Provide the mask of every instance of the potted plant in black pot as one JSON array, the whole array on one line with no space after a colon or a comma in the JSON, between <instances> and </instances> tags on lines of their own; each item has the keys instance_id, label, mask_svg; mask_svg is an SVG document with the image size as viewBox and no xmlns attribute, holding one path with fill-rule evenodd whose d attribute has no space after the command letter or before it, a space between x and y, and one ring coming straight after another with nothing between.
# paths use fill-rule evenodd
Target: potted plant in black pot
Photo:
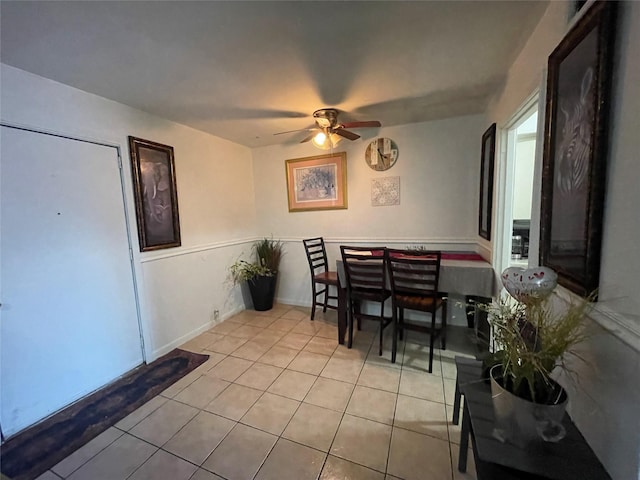
<instances>
[{"instance_id":1,"label":"potted plant in black pot","mask_svg":"<svg viewBox=\"0 0 640 480\"><path fill-rule=\"evenodd\" d=\"M284 252L283 243L279 240L265 238L256 242L252 247L255 260L252 263L245 260L238 260L230 267L231 275L235 283L239 284L246 281L248 285L255 311L262 311L271 310L275 295L278 272L281 258Z\"/></svg>"},{"instance_id":2,"label":"potted plant in black pot","mask_svg":"<svg viewBox=\"0 0 640 480\"><path fill-rule=\"evenodd\" d=\"M502 297L496 304L480 307L486 309L496 348L491 360L494 365L490 368L491 387L496 425L494 434L500 441L508 441L522 447L534 441L558 441L563 438L565 433L561 423L568 401L567 393L552 377L552 372L556 367L565 368L565 355L574 354L574 347L588 337L583 324L592 306L589 298L570 302L566 308L554 308L549 296L557 285L557 275L550 269L542 267L525 270L513 267L502 272L503 284L512 298Z\"/></svg>"}]
</instances>

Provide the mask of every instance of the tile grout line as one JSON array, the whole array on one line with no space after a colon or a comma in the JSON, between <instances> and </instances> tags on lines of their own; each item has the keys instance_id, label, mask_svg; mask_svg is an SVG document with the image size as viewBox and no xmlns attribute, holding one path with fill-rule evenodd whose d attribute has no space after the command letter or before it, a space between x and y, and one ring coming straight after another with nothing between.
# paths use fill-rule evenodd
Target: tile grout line
<instances>
[{"instance_id":1,"label":"tile grout line","mask_svg":"<svg viewBox=\"0 0 640 480\"><path fill-rule=\"evenodd\" d=\"M339 426L335 433L331 444L328 451L324 452L313 447L297 442L294 440L287 439L283 437L282 438L282 433L285 433L284 432L299 409L302 403L304 403L304 399L301 400L299 404L291 418L287 423L280 435L278 435L278 439L283 438L294 443L319 451L326 454L325 462L323 463L323 467L324 469L324 464L328 458L330 454L331 448L332 445L335 440ZM377 337L378 336L374 334L374 336L373 336L367 352L367 355L365 355L365 359L358 375L357 379L355 380L355 384L353 384L354 387L348 401L347 402L347 407L349 403L355 391L355 389L358 385L358 381L366 364L366 360L368 356L374 347L373 342ZM399 393L399 388L400 382L398 382L398 387L395 393L396 393L396 398L394 408L394 416L392 422L393 423L389 426L392 428L392 434L393 432L395 417L395 413L397 406L397 401ZM387 468L385 468L385 472L381 472L381 473L388 474L387 470L388 466L389 456L391 444L391 436L388 449L387 460ZM284 375L284 370L288 370L288 364L287 366L283 367L283 372L270 384L272 385L283 373ZM342 413L342 416L340 424L341 424L344 417L347 413L346 410L346 406L345 409ZM414 371L411 369L406 368L402 365L401 365L399 370L402 372L403 369L406 369L408 371ZM272 432L267 432L259 428L244 424L243 424L252 428L255 428L266 433L270 433ZM354 415L354 416L368 420L372 420L365 417L361 417L357 415ZM317 380L317 378L328 378L326 377L320 377L320 374L316 375L315 375ZM275 395L281 396L288 399L289 397L273 393ZM406 341L403 341L403 347L407 348L406 347ZM396 428L400 428L404 430L411 431L413 430L410 430L404 429L400 427L394 427ZM436 438L437 439L442 440L441 438L433 436L432 438ZM446 402L442 401L445 405L445 413L446 411ZM355 464L357 464L357 462L353 462L352 460L347 460ZM334 354L331 355L330 359L334 356L335 352L335 350L334 349ZM267 393L267 390L264 390L262 394ZM442 370L442 366L440 366L441 373L443 373ZM233 352L232 351L229 355L230 356L231 356ZM444 388L444 379L443 381L443 390ZM386 391L386 390L377 389L377 390ZM306 396L305 394L305 399L308 394L309 393L308 391ZM366 469L371 467L367 467L363 465ZM443 379L443 375L440 375L442 379ZM240 419L237 423L241 423ZM298 350L299 353L303 350ZM441 362L440 358L437 360ZM444 390L443 392L443 397L444 395ZM374 387L369 387L372 388L376 388ZM403 353L404 355L404 351L403 349ZM440 357L439 353L438 357ZM269 388L271 387L267 387L267 389ZM430 436L432 435L428 435L426 436ZM265 460L266 462L266 458L265 456ZM253 363L257 363L257 360L256 362ZM237 347L240 348L242 347ZM290 365L291 361L289 364ZM381 422L376 422L379 423ZM450 449L450 444L449 447Z\"/></svg>"},{"instance_id":2,"label":"tile grout line","mask_svg":"<svg viewBox=\"0 0 640 480\"><path fill-rule=\"evenodd\" d=\"M295 410L291 417L280 433L277 437L277 438L273 445L267 454L262 461L260 465L253 476L252 479L254 479L258 476L260 471L263 467L269 456L273 451L276 445L280 439L282 439L293 442L308 448L314 448L282 437L283 432L284 433L291 422L300 408L304 401L304 397L302 400L298 402L298 405ZM255 405L264 394L267 393L267 389L280 377L284 373L288 366L294 360L292 359L283 369L283 370L279 376L264 390L262 395L258 398L254 404ZM319 473L318 476L319 476L323 469L329 454L327 452L326 456ZM288 398L290 397L286 397L276 394L272 394L275 395L280 396L284 398ZM309 391L305 396L306 399L307 394L308 396ZM316 379L319 378L319 374L316 378ZM304 345L306 346L309 342L308 342ZM301 349L298 351L300 352L303 350ZM239 423L242 418L237 422ZM249 426L252 428L256 428L257 427L253 427ZM316 336L314 334L314 336L312 338ZM250 409L246 411L248 412ZM269 433L271 432L267 432L265 433ZM309 390L310 391L311 387Z\"/></svg>"},{"instance_id":3,"label":"tile grout line","mask_svg":"<svg viewBox=\"0 0 640 480\"><path fill-rule=\"evenodd\" d=\"M391 454L391 448L395 432L394 429L395 422L398 403L400 392L400 385L402 377L403 364L404 360L404 354L406 347L406 341L403 341L402 357L402 361L400 367L400 374L398 380L398 385L396 394L396 398L391 428L391 435L389 441L387 456L387 460L385 470L385 479L389 472L389 465ZM397 349L396 352L397 355Z\"/></svg>"},{"instance_id":4,"label":"tile grout line","mask_svg":"<svg viewBox=\"0 0 640 480\"><path fill-rule=\"evenodd\" d=\"M314 338L321 338L326 339L327 337L317 335L321 328L316 330L314 334L293 332L305 319L296 319L297 323L295 327L285 332L281 330L271 329L258 325L251 325L247 323L239 323L240 327L244 325L261 330L251 337L238 337L230 334L234 332L224 333L218 333L223 337L231 337L236 339L240 338L244 340L244 343L240 344L232 351L228 353L213 352L223 356L224 357L210 367L206 372L202 372L198 377L193 379L190 383L181 388L175 395L176 396L181 392L190 386L209 371L215 367L226 358L240 358L252 363L251 365L245 372L254 365L258 363L264 365L268 365L258 361L264 354L260 356L257 360L252 360L234 356L233 353L244 346L247 342L251 342L253 338L263 332L271 330L283 335L276 342L269 347L269 349L273 348L284 336L295 333L296 334L308 336L309 338L300 349L287 347L283 347L297 352L294 358L283 367L277 367L283 370L273 379L266 388L261 389L261 394L247 411L248 412L252 407L257 402L267 393L289 399L290 397L276 393L268 392L268 389L284 375L286 370L293 372L298 372L297 370L291 369L289 367L301 352L306 351L305 349ZM340 420L332 439L326 452L320 449L283 437L284 433L301 407L314 385L312 385L301 400L293 399L292 400L299 402L293 413L280 433L276 435L277 439L260 464L254 475L254 479L258 475L275 446L280 439L284 439L288 441L311 449L320 452L325 455L324 460L319 471L321 473L325 467L336 439L338 432L347 413L347 409L352 399L367 362L372 366L383 368L385 366L379 364L374 361L368 362L369 356L373 349L377 349L377 342L373 342L376 340L378 331L376 330L373 335L365 353L357 375L353 383L349 382L353 387L349 396L346 402L345 408L340 413ZM398 384L394 391L395 397L393 412L390 426L391 428L391 434L387 450L387 460L383 474L390 475L388 472L391 450L391 444L393 440L394 429L396 428L413 432L412 430L394 426L398 410L398 403L400 392L400 388L403 372L418 372L420 371L409 368L404 365L404 355L406 352L407 338L402 343L402 354L403 358L398 369L399 374ZM197 409L198 413L193 417L184 425L173 434L172 438L184 429L199 413L204 412L224 418L230 421L234 422L234 426L223 436L212 451L202 463L205 464L206 460L224 441L237 424L245 425L247 424L241 423L242 417L238 420L228 418L222 415L206 410L206 405L201 408L183 402L174 398L165 397L162 391L159 395L167 400L172 400L178 403ZM153 454L134 471L132 475L160 450L196 466L196 470L192 476L196 474L199 468L208 471L205 467L196 464L182 457L164 449L164 446L171 440L167 440L160 448L153 444L130 433L130 431L122 430L114 425L115 428L123 434L128 434L135 438L150 445L156 449ZM313 384L320 378L324 378L330 380L343 381L326 377L321 377L322 372L332 358L341 358L340 355L343 352L339 352L340 346L334 349L330 355L326 355L326 352L316 354L328 357L328 359L318 374L310 374L307 372L299 372L308 375L315 377ZM447 407L445 395L445 383L444 370L442 362L442 355L438 352L438 357L440 374L443 392L443 402L446 416L447 413ZM225 392L232 384L249 388L255 388L236 383L236 380L244 374L243 372L226 386L211 399L209 403L213 402L217 398ZM449 463L453 462L452 440L451 433L447 423L447 436L450 458ZM160 407L158 407L150 412L143 418L140 419L132 428L147 418ZM329 326L335 327L335 322L319 320ZM366 468L372 468L360 464L351 460L343 459L356 465L360 465ZM257 427L249 426L251 428L273 435L271 432L267 432ZM279 317L275 317L274 321L270 323L270 325L287 313L285 310ZM353 416L376 422L376 421L366 417L360 417L358 414ZM376 387L367 387L385 392L389 391ZM208 347L213 345L208 345L199 350L204 352ZM344 360L354 360L353 358L347 357L343 357ZM433 436L432 438L442 440L442 438ZM87 463L92 457L82 464ZM453 476L453 466L451 470ZM383 425L385 423L377 422ZM427 434L422 435L431 436ZM365 385L360 385L364 387ZM99 451L96 455L100 453ZM375 471L380 471L373 469Z\"/></svg>"},{"instance_id":5,"label":"tile grout line","mask_svg":"<svg viewBox=\"0 0 640 480\"><path fill-rule=\"evenodd\" d=\"M453 453L452 444L451 432L449 426L449 418L446 400L445 381L443 364L442 363L442 355L438 355L440 356L440 366L442 381L443 395L445 414L445 419L447 426L447 434L449 454L449 460L451 475L451 480L455 480L454 477Z\"/></svg>"},{"instance_id":6,"label":"tile grout line","mask_svg":"<svg viewBox=\"0 0 640 480\"><path fill-rule=\"evenodd\" d=\"M365 356L365 360L356 379L350 394L349 398L346 403L339 422L328 449L326 459L320 472L321 474L328 459L331 454L331 451L341 425L344 420L345 415L347 415L346 411L355 391L356 386L366 362L366 358L367 358L370 352L373 347L373 339ZM345 458L336 456L336 457L353 463L372 470L377 471L377 470L371 468L360 464L354 461L345 459ZM380 472L386 476L386 467L384 472Z\"/></svg>"},{"instance_id":7,"label":"tile grout line","mask_svg":"<svg viewBox=\"0 0 640 480\"><path fill-rule=\"evenodd\" d=\"M230 432L234 430L238 424L249 427L250 428L255 428L260 431L273 435L271 432L265 432L265 431L258 428L241 423L242 418L248 413L263 396L267 393L267 389L279 378L286 369L286 367L284 367L279 375L263 390L261 395L256 400L252 405L252 406L248 408L244 415L238 420L237 419L236 423L233 428L230 429L224 437L216 446L212 451L202 463L202 465L204 465L209 457L213 454L213 453L223 442L228 436ZM267 460L269 456L273 451L278 441L281 437L278 435L276 440L262 460L260 464L251 479L255 479L264 465ZM236 385L245 386L246 388L246 385L235 384L235 380L236 380L241 377L244 373L244 372L241 374L232 382L230 383ZM214 474L220 476L222 476L217 474L219 473L213 472L204 467L199 468L203 468L207 471L209 471ZM253 362L252 366L259 362L257 360ZM282 315L281 316L276 318L277 321L278 318L282 318ZM231 356L232 352L227 355L227 356ZM296 410L296 412L299 407L299 404ZM266 328L262 329L266 331ZM245 372L250 368L252 367L249 367ZM282 314L285 315L286 312ZM241 346L237 347L240 348ZM247 387L250 388L252 387ZM295 411L294 414L295 416ZM286 430L286 425L285 428ZM284 433L284 428L283 431Z\"/></svg>"}]
</instances>

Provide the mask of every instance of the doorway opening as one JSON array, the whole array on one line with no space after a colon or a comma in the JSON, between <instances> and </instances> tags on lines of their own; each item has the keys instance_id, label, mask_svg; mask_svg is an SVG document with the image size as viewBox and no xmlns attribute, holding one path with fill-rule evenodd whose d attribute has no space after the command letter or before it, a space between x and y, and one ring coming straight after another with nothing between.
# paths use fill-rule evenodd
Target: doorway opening
<instances>
[{"instance_id":1,"label":"doorway opening","mask_svg":"<svg viewBox=\"0 0 640 480\"><path fill-rule=\"evenodd\" d=\"M531 216L534 172L538 113L537 109L522 122L516 129L515 134L515 147L514 166L511 225L512 225L510 266L527 266L529 253ZM509 224L508 220L505 224L505 229Z\"/></svg>"},{"instance_id":2,"label":"doorway opening","mask_svg":"<svg viewBox=\"0 0 640 480\"><path fill-rule=\"evenodd\" d=\"M538 241L536 236L539 230L535 224L538 220L537 215L532 215L534 201L534 181L536 169L539 124L538 107L539 95L537 90L530 96L522 107L516 112L505 126L502 133L499 161L499 182L496 241L494 245L495 271L500 272L511 266L526 268L532 258L533 265L537 264L537 249Z\"/></svg>"}]
</instances>

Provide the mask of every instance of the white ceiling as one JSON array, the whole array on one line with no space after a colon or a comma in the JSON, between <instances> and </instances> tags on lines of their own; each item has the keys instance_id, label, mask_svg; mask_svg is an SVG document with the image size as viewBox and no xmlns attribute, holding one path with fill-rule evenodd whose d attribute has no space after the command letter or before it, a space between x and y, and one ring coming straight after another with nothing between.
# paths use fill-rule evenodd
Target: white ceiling
<instances>
[{"instance_id":1,"label":"white ceiling","mask_svg":"<svg viewBox=\"0 0 640 480\"><path fill-rule=\"evenodd\" d=\"M1 58L2 62L250 147L299 142L307 134L303 132L274 136L278 132L312 127L312 111L326 106L342 110L340 121L378 120L388 126L483 112L490 95L502 87L508 68L544 12L548 2L502 1L403 2L399 1L362 2L182 1L147 2L55 1L33 2L1 0Z\"/></svg>"}]
</instances>

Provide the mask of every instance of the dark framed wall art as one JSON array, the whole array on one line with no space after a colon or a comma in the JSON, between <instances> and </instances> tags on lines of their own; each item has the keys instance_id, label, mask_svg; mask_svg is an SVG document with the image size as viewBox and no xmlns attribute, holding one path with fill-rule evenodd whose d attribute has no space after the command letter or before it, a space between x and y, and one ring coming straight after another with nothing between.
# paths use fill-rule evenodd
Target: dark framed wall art
<instances>
[{"instance_id":1,"label":"dark framed wall art","mask_svg":"<svg viewBox=\"0 0 640 480\"><path fill-rule=\"evenodd\" d=\"M491 240L492 209L493 197L493 186L496 134L496 125L494 122L486 131L482 137L480 184L479 213L479 235L487 240Z\"/></svg>"},{"instance_id":2,"label":"dark framed wall art","mask_svg":"<svg viewBox=\"0 0 640 480\"><path fill-rule=\"evenodd\" d=\"M180 246L181 242L173 147L130 136L129 142L135 203L140 247L140 251L148 251Z\"/></svg>"},{"instance_id":3,"label":"dark framed wall art","mask_svg":"<svg viewBox=\"0 0 640 480\"><path fill-rule=\"evenodd\" d=\"M615 2L594 2L548 58L548 72L542 182L540 263L555 270L560 284L582 296L591 295L598 288L599 279L608 148L607 139L613 52L613 41L615 14Z\"/></svg>"}]
</instances>

